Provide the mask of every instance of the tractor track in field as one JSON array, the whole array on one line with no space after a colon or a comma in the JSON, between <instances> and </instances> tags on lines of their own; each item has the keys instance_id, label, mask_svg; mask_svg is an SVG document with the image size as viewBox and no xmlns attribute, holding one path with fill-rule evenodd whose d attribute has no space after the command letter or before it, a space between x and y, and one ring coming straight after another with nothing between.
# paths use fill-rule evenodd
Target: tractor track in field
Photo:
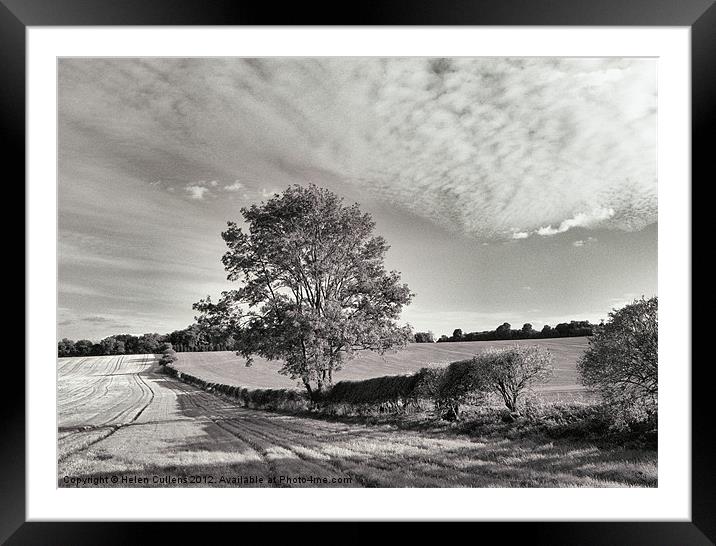
<instances>
[{"instance_id":1,"label":"tractor track in field","mask_svg":"<svg viewBox=\"0 0 716 546\"><path fill-rule=\"evenodd\" d=\"M278 416L265 415L259 411L246 409L214 393L207 393L158 372L149 358L130 360L124 357L106 358L95 360L96 368L86 369L91 381L67 382L70 387L59 400L60 422L58 427L59 463L93 459L90 449L101 443L100 453L111 452L115 445L132 441L135 432L123 432L121 440L114 440L120 431L134 430L135 425L143 427L146 435L146 425L155 429L163 422L170 426L158 432L171 436L171 422L175 417L204 429L209 422L225 439L206 429L210 439L206 441L207 447L224 443L235 453L253 453L273 487L289 487L285 476L306 475L340 479L340 483L362 484L358 477L346 471L339 463L318 449L322 434L311 431L300 432L300 423L290 425ZM71 379L93 363L90 359L65 365ZM177 416L162 421L161 407L176 406ZM71 420L62 423L62 413L79 409L80 416L70 413ZM159 408L153 409L157 394L156 389L161 389L162 401ZM330 428L316 422L319 431L330 432ZM91 385L84 393L78 384ZM143 418L151 409L149 420ZM87 415L87 420L82 422L81 415Z\"/></svg>"},{"instance_id":2,"label":"tractor track in field","mask_svg":"<svg viewBox=\"0 0 716 546\"><path fill-rule=\"evenodd\" d=\"M142 364L148 366L132 376L141 390L140 401L147 393L149 398L133 416L132 418L125 422L113 423L118 418L134 408L127 408L111 416L102 423L94 425L82 425L67 427L58 426L58 432L69 432L59 440L67 440L81 433L89 433L107 428L106 434L100 436L58 455L58 462L62 462L74 455L86 450L110 437L123 427L131 425L137 421L154 400L155 392L141 375L152 366L146 354ZM114 379L114 375L120 368L124 360L124 356L113 360L114 365L111 370L106 376L110 378L104 381L104 396L108 395ZM96 384L93 384L93 393L96 388Z\"/></svg>"},{"instance_id":3,"label":"tractor track in field","mask_svg":"<svg viewBox=\"0 0 716 546\"><path fill-rule=\"evenodd\" d=\"M356 483L361 485L357 478L348 474L330 459L313 451L313 458L303 451L312 451L310 447L301 446L295 437L288 437L266 431L267 423L257 419L252 410L246 410L233 404L214 394L196 389L174 379L172 388L176 388L186 394L185 400L204 412L204 416L211 420L216 426L249 446L255 451L260 454L267 466L271 480L275 485L280 474L280 470L277 466L273 457L276 451L285 451L303 463L303 471L316 472L322 475L326 474L336 474L340 477L349 477ZM222 415L229 411L232 415ZM294 442L298 443L299 447L295 447ZM238 412L239 416L234 415Z\"/></svg>"},{"instance_id":4,"label":"tractor track in field","mask_svg":"<svg viewBox=\"0 0 716 546\"><path fill-rule=\"evenodd\" d=\"M162 372L153 355L128 355L124 356L69 359L58 364L58 486L65 487L67 476L89 478L85 487L102 486L90 482L101 476L214 476L216 480L194 486L299 487L339 486L356 487L527 487L643 485L656 484L655 453L603 452L592 446L560 446L552 442L536 445L529 440L458 435L446 430L408 430L389 424L330 420L245 408L229 395L205 391ZM261 477L263 481L246 483L236 479L247 476Z\"/></svg>"}]
</instances>

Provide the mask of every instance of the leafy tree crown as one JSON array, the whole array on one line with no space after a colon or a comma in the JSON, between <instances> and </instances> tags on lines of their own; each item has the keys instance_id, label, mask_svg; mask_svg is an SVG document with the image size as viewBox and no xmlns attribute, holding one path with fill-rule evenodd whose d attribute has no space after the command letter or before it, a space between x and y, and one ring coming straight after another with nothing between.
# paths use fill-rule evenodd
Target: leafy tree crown
<instances>
[{"instance_id":1,"label":"leafy tree crown","mask_svg":"<svg viewBox=\"0 0 716 546\"><path fill-rule=\"evenodd\" d=\"M241 209L246 226L242 227L231 221L222 236L228 248L222 259L229 280L240 283L240 288L222 293L220 301L213 303L209 297L193 306L200 311L199 322L231 333L249 365L252 355L285 361L281 372L295 379L301 379L309 391L331 383L333 372L358 351L367 350L382 352L405 345L411 338L410 327L397 325L403 306L409 304L413 296L396 271L386 271L383 258L389 247L383 238L373 234L375 224L369 214L361 212L357 204L348 206L334 193L312 185L305 187L295 185L265 202Z\"/></svg>"}]
</instances>

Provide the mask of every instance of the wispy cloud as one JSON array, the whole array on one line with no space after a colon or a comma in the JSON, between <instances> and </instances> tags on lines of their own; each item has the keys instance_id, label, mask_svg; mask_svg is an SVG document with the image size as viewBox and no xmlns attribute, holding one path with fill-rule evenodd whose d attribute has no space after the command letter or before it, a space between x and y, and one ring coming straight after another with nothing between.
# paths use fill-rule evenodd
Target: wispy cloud
<instances>
[{"instance_id":1,"label":"wispy cloud","mask_svg":"<svg viewBox=\"0 0 716 546\"><path fill-rule=\"evenodd\" d=\"M538 235L547 236L563 233L573 228L578 227L588 228L602 225L607 220L613 217L615 213L613 209L597 209L588 213L579 213L572 218L567 219L560 223L558 227L554 228L551 225L539 228L535 231Z\"/></svg>"},{"instance_id":2,"label":"wispy cloud","mask_svg":"<svg viewBox=\"0 0 716 546\"><path fill-rule=\"evenodd\" d=\"M572 244L575 247L582 247L591 244L595 243L599 240L598 239L594 237L588 237L587 239L574 241Z\"/></svg>"},{"instance_id":3,"label":"wispy cloud","mask_svg":"<svg viewBox=\"0 0 716 546\"><path fill-rule=\"evenodd\" d=\"M277 188L267 189L269 188L261 188L259 192L259 194L262 198L267 199L268 199L272 197L277 194L280 194L282 190Z\"/></svg>"},{"instance_id":4,"label":"wispy cloud","mask_svg":"<svg viewBox=\"0 0 716 546\"><path fill-rule=\"evenodd\" d=\"M196 185L191 185L186 187L186 190L189 194L191 198L199 200L203 199L205 195L209 193L209 188L204 186Z\"/></svg>"},{"instance_id":5,"label":"wispy cloud","mask_svg":"<svg viewBox=\"0 0 716 546\"><path fill-rule=\"evenodd\" d=\"M85 131L112 131L113 140L134 143L115 152L132 155L130 165L152 165L154 177L168 179L180 172L190 176L202 170L207 180L233 180L239 171L255 178L311 181L310 173L328 173L351 194L386 200L449 229L480 238L524 238L524 233L550 235L577 227L637 230L656 221L656 61L652 59L492 58L417 59L344 58L284 59L195 59L63 61L60 80L61 97L80 96L87 100L61 102L62 111L80 117ZM182 183L191 199L206 199L211 184ZM248 190L262 191L259 182Z\"/></svg>"},{"instance_id":6,"label":"wispy cloud","mask_svg":"<svg viewBox=\"0 0 716 546\"><path fill-rule=\"evenodd\" d=\"M557 234L577 226L614 228L628 230L639 229L656 220L656 64L650 60L518 59L455 59L446 61L438 72L428 60L385 61L385 80L376 94L378 119L372 139L375 143L368 177L375 191L450 228L479 237L524 237L524 233Z\"/></svg>"}]
</instances>

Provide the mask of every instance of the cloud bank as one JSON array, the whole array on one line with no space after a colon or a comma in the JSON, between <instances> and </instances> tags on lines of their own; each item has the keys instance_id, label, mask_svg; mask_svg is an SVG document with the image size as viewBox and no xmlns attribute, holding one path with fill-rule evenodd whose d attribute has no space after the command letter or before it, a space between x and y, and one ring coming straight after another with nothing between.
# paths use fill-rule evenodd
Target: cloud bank
<instances>
[{"instance_id":1,"label":"cloud bank","mask_svg":"<svg viewBox=\"0 0 716 546\"><path fill-rule=\"evenodd\" d=\"M534 233L545 236L564 232L575 227L637 230L657 220L656 154L656 65L651 60L519 59L456 59L440 61L386 61L382 83L376 92L375 158L364 179L392 200L458 231L481 237L522 237Z\"/></svg>"},{"instance_id":2,"label":"cloud bank","mask_svg":"<svg viewBox=\"0 0 716 546\"><path fill-rule=\"evenodd\" d=\"M424 217L448 229L478 238L522 238L560 234L575 227L639 230L657 219L656 142L656 61L649 59L491 58L424 59L330 58L311 59L281 58L275 59L169 59L63 60L60 73L61 113L78 129L90 135L101 132L114 146L115 161L133 174L166 180L189 200L200 201L220 190L258 195L279 181L311 182L321 177L337 181L348 195L370 196ZM197 184L199 177L214 182Z\"/></svg>"}]
</instances>

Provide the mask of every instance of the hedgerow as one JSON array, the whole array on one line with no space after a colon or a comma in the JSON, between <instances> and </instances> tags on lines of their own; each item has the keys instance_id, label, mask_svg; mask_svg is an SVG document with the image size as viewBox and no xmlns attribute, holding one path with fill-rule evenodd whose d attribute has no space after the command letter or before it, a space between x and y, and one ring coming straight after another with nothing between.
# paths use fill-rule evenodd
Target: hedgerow
<instances>
[{"instance_id":1,"label":"hedgerow","mask_svg":"<svg viewBox=\"0 0 716 546\"><path fill-rule=\"evenodd\" d=\"M310 403L304 392L287 389L251 389L225 384L209 382L187 373L179 371L170 366L165 366L164 371L185 383L209 392L219 393L237 400L242 406L253 409L259 409L289 411L309 410Z\"/></svg>"},{"instance_id":2,"label":"hedgerow","mask_svg":"<svg viewBox=\"0 0 716 546\"><path fill-rule=\"evenodd\" d=\"M413 403L418 395L418 387L421 380L421 372L410 375L384 376L358 381L341 381L335 385L321 397L320 401L325 404L339 403L344 404L392 404L401 405Z\"/></svg>"}]
</instances>

